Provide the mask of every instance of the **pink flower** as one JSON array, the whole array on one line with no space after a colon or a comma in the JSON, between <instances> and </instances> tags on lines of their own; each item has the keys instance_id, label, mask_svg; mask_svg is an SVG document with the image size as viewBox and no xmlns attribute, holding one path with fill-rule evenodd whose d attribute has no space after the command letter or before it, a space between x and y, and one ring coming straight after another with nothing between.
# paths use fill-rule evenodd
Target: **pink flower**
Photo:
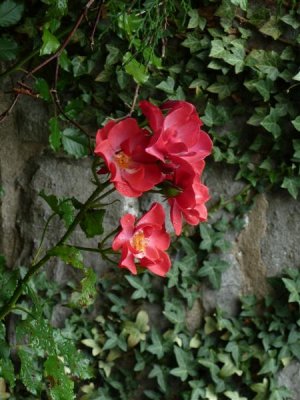
<instances>
[{"instance_id":1,"label":"pink flower","mask_svg":"<svg viewBox=\"0 0 300 400\"><path fill-rule=\"evenodd\" d=\"M182 230L182 223L183 217L190 225L196 225L206 220L207 218L207 211L205 203L210 199L208 189L205 185L201 183L199 174L192 174L188 166L186 169L183 165L175 171L172 184L174 188L173 192L167 200L170 205L170 216L176 235L180 235ZM202 166L199 165L200 175L206 164L202 160ZM172 187L171 188L170 193L172 193Z\"/></svg>"},{"instance_id":2,"label":"pink flower","mask_svg":"<svg viewBox=\"0 0 300 400\"><path fill-rule=\"evenodd\" d=\"M111 121L106 124L103 128L98 130L96 137L96 141L95 154L103 158L107 167L111 174L111 180L114 184L116 188L122 195L130 197L137 197L149 190L164 178L156 160L152 155L146 153L145 150L149 143L150 138L147 130L140 129L135 119L131 118L127 118L119 122Z\"/></svg>"},{"instance_id":3,"label":"pink flower","mask_svg":"<svg viewBox=\"0 0 300 400\"><path fill-rule=\"evenodd\" d=\"M164 227L165 214L163 207L158 203L154 203L150 209L139 221L135 222L136 218L131 214L124 215L121 219L121 224L122 230L114 239L112 245L112 249L116 251L121 249L121 260L119 266L130 270L133 274L137 274L136 262L140 266L148 269L155 274L161 276L165 276L169 270L171 265L170 259L165 251L170 246L170 238Z\"/></svg>"},{"instance_id":4,"label":"pink flower","mask_svg":"<svg viewBox=\"0 0 300 400\"><path fill-rule=\"evenodd\" d=\"M197 173L199 173L198 166L200 160L202 160L211 153L212 147L212 142L208 135L200 128L203 124L199 117L195 108L191 103L180 101L170 101L164 104L161 108L169 110L165 117L160 109L147 101L140 101L140 107L145 115L153 132L153 135L147 148L146 152L152 155L166 164L175 168L178 158L185 161L190 164Z\"/></svg>"}]
</instances>

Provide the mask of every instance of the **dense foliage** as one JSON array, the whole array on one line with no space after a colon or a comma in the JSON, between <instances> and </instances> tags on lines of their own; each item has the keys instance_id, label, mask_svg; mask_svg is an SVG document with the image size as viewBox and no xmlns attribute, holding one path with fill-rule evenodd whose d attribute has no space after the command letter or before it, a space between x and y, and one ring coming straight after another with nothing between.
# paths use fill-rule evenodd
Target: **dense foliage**
<instances>
[{"instance_id":1,"label":"dense foliage","mask_svg":"<svg viewBox=\"0 0 300 400\"><path fill-rule=\"evenodd\" d=\"M300 154L299 80L300 9L296 1L204 0L197 2L186 0L158 0L132 1L110 0L106 2L54 0L4 0L0 5L0 58L7 67L0 77L13 79L12 91L15 101L1 116L1 120L10 116L20 96L30 96L50 105L49 144L53 151L63 151L76 158L92 155L94 131L110 116L117 118L139 111L136 105L139 99L156 99L158 103L170 99L188 100L195 104L214 141L213 161L236 166L237 177L248 183L244 191L229 201L221 201L216 207L227 207L229 214L200 227L191 239L182 238L174 244L175 261L167 279L163 284L149 275L117 277L109 273L98 282L93 269L83 266L80 252L61 246L56 255L82 271L81 292L74 290L74 281L63 291L40 276L29 283L19 305L14 310L15 318L0 324L0 398L68 400L74 398L108 400L113 399L233 399L277 400L289 398L287 391L276 384L275 374L294 358L299 358L299 322L295 311L299 311L299 274L289 270L284 278L275 280L276 294L258 303L252 296L243 299L240 314L234 318L227 317L219 310L192 333L187 328L186 311L192 307L200 296L199 283L204 278L215 289L219 289L222 272L229 266L219 255L230 246L223 237L229 226L239 229L242 225L241 216L252 192L283 187L296 199L300 186L299 166ZM0 307L12 295L18 282L26 273L25 268L8 271L1 257ZM77 202L41 194L55 215L59 215L68 227L72 224ZM63 329L54 329L49 323L56 302L75 308ZM85 218L83 229L93 236L102 234L101 228L95 232L89 218ZM95 321L89 314L97 293L101 305ZM94 217L101 223L104 214L95 209ZM16 337L9 331L15 323L17 327ZM159 317L151 316L150 307L157 310Z\"/></svg>"}]
</instances>

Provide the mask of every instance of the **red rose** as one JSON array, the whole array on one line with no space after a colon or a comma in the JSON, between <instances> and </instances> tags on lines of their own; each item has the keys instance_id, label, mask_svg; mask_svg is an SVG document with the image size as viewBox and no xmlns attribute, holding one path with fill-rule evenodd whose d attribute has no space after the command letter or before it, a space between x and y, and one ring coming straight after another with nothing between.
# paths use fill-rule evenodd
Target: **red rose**
<instances>
[{"instance_id":1,"label":"red rose","mask_svg":"<svg viewBox=\"0 0 300 400\"><path fill-rule=\"evenodd\" d=\"M168 197L168 202L170 205L170 215L172 224L173 224L176 235L180 235L182 230L182 219L184 218L186 222L192 225L196 225L206 220L207 218L207 211L205 203L210 199L208 189L203 183L202 185L199 174L192 174L189 167L185 168L183 163L183 165L175 171L172 182L175 188L174 195ZM202 160L202 166L199 165L200 175L206 164ZM172 189L168 191L172 193Z\"/></svg>"},{"instance_id":2,"label":"red rose","mask_svg":"<svg viewBox=\"0 0 300 400\"><path fill-rule=\"evenodd\" d=\"M119 266L130 270L133 274L137 273L136 263L140 266L148 269L156 275L165 276L169 270L171 265L170 259L166 252L170 244L170 238L165 229L164 223L165 219L165 214L162 206L158 203L154 203L151 208L140 220L136 222L136 218L131 214L126 214L120 220L122 229L112 242L112 250L121 250L121 258Z\"/></svg>"},{"instance_id":3,"label":"red rose","mask_svg":"<svg viewBox=\"0 0 300 400\"><path fill-rule=\"evenodd\" d=\"M145 148L148 146L150 138L147 130L140 128L134 118L128 118L119 122L109 121L103 128L98 130L96 137L96 141L95 154L103 158L107 167L111 174L111 180L114 184L116 188L122 195L130 197L137 197L146 191L150 190L164 178L155 158L145 152Z\"/></svg>"},{"instance_id":4,"label":"red rose","mask_svg":"<svg viewBox=\"0 0 300 400\"><path fill-rule=\"evenodd\" d=\"M202 160L211 153L212 147L212 143L207 133L201 130L202 122L199 117L195 108L192 104L182 101L170 101L164 104L161 108L169 110L165 117L160 109L147 101L140 101L140 107L145 115L153 132L153 135L147 148L146 152L166 163L169 167L173 166L175 169L178 158L185 161L190 164L197 173L199 173L198 166L200 160Z\"/></svg>"}]
</instances>

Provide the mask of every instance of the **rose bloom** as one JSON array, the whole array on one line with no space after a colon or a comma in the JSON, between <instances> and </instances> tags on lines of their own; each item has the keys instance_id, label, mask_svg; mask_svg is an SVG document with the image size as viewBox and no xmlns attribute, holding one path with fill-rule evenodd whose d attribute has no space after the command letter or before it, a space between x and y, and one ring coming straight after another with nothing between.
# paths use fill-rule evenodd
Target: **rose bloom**
<instances>
[{"instance_id":1,"label":"rose bloom","mask_svg":"<svg viewBox=\"0 0 300 400\"><path fill-rule=\"evenodd\" d=\"M103 158L107 167L111 174L111 180L114 184L116 188L122 195L130 197L138 197L143 193L151 189L163 179L163 175L159 167L156 159L151 155L146 153L144 149L148 146L150 138L148 131L139 127L135 119L131 118L127 118L119 122L111 121L106 124L103 128L98 130L96 137L96 141L95 154Z\"/></svg>"},{"instance_id":2,"label":"rose bloom","mask_svg":"<svg viewBox=\"0 0 300 400\"><path fill-rule=\"evenodd\" d=\"M164 223L165 219L165 214L162 205L158 203L154 203L148 212L137 222L135 216L131 214L127 214L122 217L120 222L122 228L119 234L113 239L112 248L114 251L121 250L121 258L119 266L130 270L133 274L137 274L137 265L147 269L159 276L165 276L169 270L171 265L170 259L166 251L170 244L170 238L165 229Z\"/></svg>"},{"instance_id":3,"label":"rose bloom","mask_svg":"<svg viewBox=\"0 0 300 400\"><path fill-rule=\"evenodd\" d=\"M171 167L176 168L176 160L180 159L185 161L190 164L197 173L200 173L197 167L198 163L211 153L212 149L212 142L207 133L200 128L203 124L199 117L195 108L192 104L184 101L169 101L162 106L162 109L168 109L168 113L165 117L160 108L144 100L140 102L140 108L147 119L153 135L145 152L154 156Z\"/></svg>"},{"instance_id":4,"label":"rose bloom","mask_svg":"<svg viewBox=\"0 0 300 400\"><path fill-rule=\"evenodd\" d=\"M201 174L191 173L190 166L186 164L184 164L175 171L172 183L174 189L172 194L172 187L169 191L171 194L168 198L168 202L170 206L170 216L176 235L180 235L182 230L182 223L184 218L188 224L195 225L206 220L207 218L207 210L205 203L210 199L208 188L203 184L201 182L200 178L205 165L203 159L198 165Z\"/></svg>"}]
</instances>

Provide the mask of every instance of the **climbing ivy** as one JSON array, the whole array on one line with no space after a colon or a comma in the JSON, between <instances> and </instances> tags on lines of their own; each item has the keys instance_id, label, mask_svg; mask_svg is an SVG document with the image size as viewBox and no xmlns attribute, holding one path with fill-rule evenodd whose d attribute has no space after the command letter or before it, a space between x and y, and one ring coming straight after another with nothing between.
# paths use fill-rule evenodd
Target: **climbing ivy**
<instances>
[{"instance_id":1,"label":"climbing ivy","mask_svg":"<svg viewBox=\"0 0 300 400\"><path fill-rule=\"evenodd\" d=\"M13 310L17 321L16 337L11 337L8 324L0 323L0 398L18 399L101 399L233 399L277 400L292 398L278 383L276 377L280 370L299 357L299 275L297 271L287 271L283 278L272 279L274 293L261 301L251 296L242 298L240 311L236 317L228 317L220 309L192 331L188 329L186 312L198 302L204 282L216 290L220 287L222 273L230 266L221 255L230 247L224 236L229 228L240 229L243 223L242 216L248 206L249 194L282 187L297 199L300 186L299 166L300 148L299 82L300 10L298 1L222 0L164 0L125 1L113 0L103 2L76 0L4 0L0 6L0 58L3 63L1 79L10 78L13 83L10 90L16 102L22 96L28 96L49 106L49 145L53 152L63 151L74 158L92 156L94 132L110 117L121 118L133 112L139 117L138 100L148 98L160 104L168 99L187 100L195 104L214 142L213 162L236 166L236 178L244 181L247 190L235 199L234 204L221 200L211 207L228 211L180 239L173 245L174 264L166 282L146 275L117 277L108 272L97 285L94 270L83 266L80 252L62 246L56 249L56 256L79 269L83 275L80 284L72 282L63 290L41 276L29 285L19 307ZM72 223L77 202L70 199L58 199L42 192L42 197L67 227ZM24 269L9 273L1 257L0 307L8 299L26 273ZM57 302L73 311L62 329L54 328L49 322ZM102 221L103 215L98 209L87 215L81 227L90 237L102 233L91 226L90 218ZM92 319L90 306L98 292L100 298L96 316ZM15 104L1 114L0 121L10 116ZM47 300L42 306L36 298L37 293Z\"/></svg>"}]
</instances>

